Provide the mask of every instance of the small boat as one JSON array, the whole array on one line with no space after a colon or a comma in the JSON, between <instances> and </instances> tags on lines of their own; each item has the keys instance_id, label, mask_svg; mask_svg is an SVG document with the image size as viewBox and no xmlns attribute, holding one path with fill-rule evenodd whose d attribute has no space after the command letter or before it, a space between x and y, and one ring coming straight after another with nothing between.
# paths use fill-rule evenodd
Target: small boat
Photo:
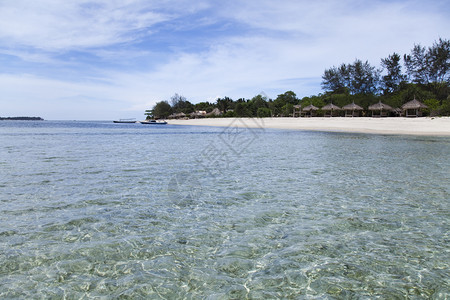
<instances>
[{"instance_id":1,"label":"small boat","mask_svg":"<svg viewBox=\"0 0 450 300\"><path fill-rule=\"evenodd\" d=\"M125 119L115 120L112 122L117 123L135 123L137 122L134 118L132 119Z\"/></svg>"},{"instance_id":2,"label":"small boat","mask_svg":"<svg viewBox=\"0 0 450 300\"><path fill-rule=\"evenodd\" d=\"M165 121L159 121L153 120L149 120L147 121L140 121L141 124L159 125L165 125L168 123Z\"/></svg>"}]
</instances>

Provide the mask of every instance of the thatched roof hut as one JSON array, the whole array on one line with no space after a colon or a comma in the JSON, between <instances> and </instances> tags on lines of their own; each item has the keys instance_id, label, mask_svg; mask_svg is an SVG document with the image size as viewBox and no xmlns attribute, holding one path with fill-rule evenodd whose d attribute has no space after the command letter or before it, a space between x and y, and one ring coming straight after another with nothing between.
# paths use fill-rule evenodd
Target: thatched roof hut
<instances>
[{"instance_id":1,"label":"thatched roof hut","mask_svg":"<svg viewBox=\"0 0 450 300\"><path fill-rule=\"evenodd\" d=\"M307 106L302 109L302 111L305 117L310 117L314 116L316 111L320 109L319 108L311 104Z\"/></svg>"},{"instance_id":2,"label":"thatched roof hut","mask_svg":"<svg viewBox=\"0 0 450 300\"><path fill-rule=\"evenodd\" d=\"M168 119L179 119L186 118L186 114L182 112L178 113L174 113L168 116Z\"/></svg>"},{"instance_id":3,"label":"thatched roof hut","mask_svg":"<svg viewBox=\"0 0 450 300\"><path fill-rule=\"evenodd\" d=\"M402 105L402 109L406 117L418 117L422 116L422 109L427 108L429 107L427 106L414 98L414 99Z\"/></svg>"},{"instance_id":4,"label":"thatched roof hut","mask_svg":"<svg viewBox=\"0 0 450 300\"><path fill-rule=\"evenodd\" d=\"M397 107L398 108L393 108L392 111L395 115L396 116L398 117L401 116L403 111L401 110L403 109L401 109Z\"/></svg>"},{"instance_id":5,"label":"thatched roof hut","mask_svg":"<svg viewBox=\"0 0 450 300\"><path fill-rule=\"evenodd\" d=\"M388 116L388 114L391 110L392 112L392 107L388 105L383 103L381 101L377 103L368 107L369 110L372 111L372 117L379 117ZM375 113L375 112L379 112L380 113Z\"/></svg>"},{"instance_id":6,"label":"thatched roof hut","mask_svg":"<svg viewBox=\"0 0 450 300\"><path fill-rule=\"evenodd\" d=\"M220 116L222 114L220 110L218 108L214 108L211 112L207 113L206 116Z\"/></svg>"},{"instance_id":7,"label":"thatched roof hut","mask_svg":"<svg viewBox=\"0 0 450 300\"><path fill-rule=\"evenodd\" d=\"M323 111L325 111L325 117L332 117L332 116L337 114L333 112L337 112L341 110L341 108L337 106L332 103L328 104L323 107L322 108Z\"/></svg>"},{"instance_id":8,"label":"thatched roof hut","mask_svg":"<svg viewBox=\"0 0 450 300\"><path fill-rule=\"evenodd\" d=\"M345 117L358 117L360 116L360 112L363 111L363 108L353 102L353 103L343 106L343 108L341 109L345 110Z\"/></svg>"},{"instance_id":9,"label":"thatched roof hut","mask_svg":"<svg viewBox=\"0 0 450 300\"><path fill-rule=\"evenodd\" d=\"M206 111L194 111L196 112L192 112L190 115L191 118L202 118L206 117L206 113L207 115Z\"/></svg>"}]
</instances>

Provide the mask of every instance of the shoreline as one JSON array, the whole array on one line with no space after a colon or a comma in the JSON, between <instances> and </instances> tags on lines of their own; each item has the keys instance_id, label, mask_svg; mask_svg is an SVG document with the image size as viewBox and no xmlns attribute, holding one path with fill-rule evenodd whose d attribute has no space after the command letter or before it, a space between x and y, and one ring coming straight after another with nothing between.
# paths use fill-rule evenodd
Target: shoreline
<instances>
[{"instance_id":1,"label":"shoreline","mask_svg":"<svg viewBox=\"0 0 450 300\"><path fill-rule=\"evenodd\" d=\"M173 125L194 126L231 127L240 127L270 129L281 129L311 131L332 132L378 134L399 135L438 136L450 136L450 117L436 117L406 118L402 117L374 118L366 117L350 118L338 117L328 118L322 117L304 118L297 118L287 117L285 118L209 118L182 120L167 120L168 124Z\"/></svg>"}]
</instances>

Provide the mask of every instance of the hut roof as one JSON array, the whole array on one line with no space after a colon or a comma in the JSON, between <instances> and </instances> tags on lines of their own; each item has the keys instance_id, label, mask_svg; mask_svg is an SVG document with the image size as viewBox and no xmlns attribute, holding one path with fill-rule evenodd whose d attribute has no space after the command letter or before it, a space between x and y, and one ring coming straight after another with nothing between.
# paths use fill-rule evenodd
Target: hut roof
<instances>
[{"instance_id":1,"label":"hut roof","mask_svg":"<svg viewBox=\"0 0 450 300\"><path fill-rule=\"evenodd\" d=\"M357 105L353 102L353 103L343 106L343 108L341 109L348 110L363 110L363 108L361 106Z\"/></svg>"},{"instance_id":2,"label":"hut roof","mask_svg":"<svg viewBox=\"0 0 450 300\"><path fill-rule=\"evenodd\" d=\"M205 114L208 116L219 116L223 113L217 108L215 108L210 112Z\"/></svg>"},{"instance_id":3,"label":"hut roof","mask_svg":"<svg viewBox=\"0 0 450 300\"><path fill-rule=\"evenodd\" d=\"M381 101L377 103L368 107L368 109L373 111L374 110L392 110L392 107L388 105L383 103Z\"/></svg>"},{"instance_id":4,"label":"hut roof","mask_svg":"<svg viewBox=\"0 0 450 300\"><path fill-rule=\"evenodd\" d=\"M305 111L309 111L314 110L314 111L319 109L319 108L311 104L312 105L309 105L303 108L302 110Z\"/></svg>"},{"instance_id":5,"label":"hut roof","mask_svg":"<svg viewBox=\"0 0 450 300\"><path fill-rule=\"evenodd\" d=\"M402 110L411 109L428 108L428 106L427 106L414 98L414 99L402 105Z\"/></svg>"},{"instance_id":6,"label":"hut roof","mask_svg":"<svg viewBox=\"0 0 450 300\"><path fill-rule=\"evenodd\" d=\"M322 110L341 110L341 108L331 103L329 104L328 104L323 107L322 106Z\"/></svg>"},{"instance_id":7,"label":"hut roof","mask_svg":"<svg viewBox=\"0 0 450 300\"><path fill-rule=\"evenodd\" d=\"M182 118L186 116L186 114L182 112L178 113L174 113L168 116L169 119L180 118Z\"/></svg>"}]
</instances>

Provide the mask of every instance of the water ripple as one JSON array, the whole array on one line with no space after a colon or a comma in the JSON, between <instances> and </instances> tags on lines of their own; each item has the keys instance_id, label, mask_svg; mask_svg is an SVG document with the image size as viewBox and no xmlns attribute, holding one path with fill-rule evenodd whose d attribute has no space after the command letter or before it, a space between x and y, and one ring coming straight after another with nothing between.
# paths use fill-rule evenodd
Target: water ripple
<instances>
[{"instance_id":1,"label":"water ripple","mask_svg":"<svg viewBox=\"0 0 450 300\"><path fill-rule=\"evenodd\" d=\"M297 299L376 299L446 299L449 295L450 260L448 254L450 157L449 139L445 138L410 137L280 131L241 132L239 137L249 136L253 139L244 153L237 154L220 137L224 129L169 126L166 131L138 126L117 126L102 122L45 122L29 127L22 123L0 128L0 169L0 298L106 298ZM199 158L215 163L211 156L205 156L205 149L214 149L228 158L212 171ZM169 186L175 173L188 179L175 181L186 186Z\"/></svg>"}]
</instances>

